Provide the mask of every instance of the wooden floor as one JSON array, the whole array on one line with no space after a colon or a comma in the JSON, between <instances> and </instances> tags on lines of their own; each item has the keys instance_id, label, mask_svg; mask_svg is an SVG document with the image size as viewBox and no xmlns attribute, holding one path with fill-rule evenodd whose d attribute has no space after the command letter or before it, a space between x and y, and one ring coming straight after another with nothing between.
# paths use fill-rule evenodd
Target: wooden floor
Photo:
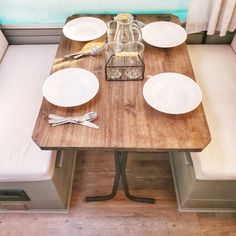
<instances>
[{"instance_id":1,"label":"wooden floor","mask_svg":"<svg viewBox=\"0 0 236 236\"><path fill-rule=\"evenodd\" d=\"M75 236L117 236L121 235L130 236L163 236L167 235L182 236L197 236L202 235L213 236L231 236L236 235L236 213L182 213L178 212L171 172L170 163L166 154L131 154L128 161L127 172L129 180L131 192L137 195L150 196L154 197L156 201L155 205L133 202L124 197L121 185L116 197L112 200L104 202L98 202L88 203L84 201L86 195L108 193L111 189L114 173L113 159L111 153L83 152L78 155L70 213L68 214L0 214L0 236L42 236L59 236L64 235Z\"/></svg>"}]
</instances>

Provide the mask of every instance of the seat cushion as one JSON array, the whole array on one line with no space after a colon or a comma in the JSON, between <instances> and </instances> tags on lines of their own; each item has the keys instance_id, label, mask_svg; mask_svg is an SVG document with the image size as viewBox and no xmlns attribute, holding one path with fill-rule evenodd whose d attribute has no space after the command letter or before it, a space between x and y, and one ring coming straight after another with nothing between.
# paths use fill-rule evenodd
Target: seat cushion
<instances>
[{"instance_id":1,"label":"seat cushion","mask_svg":"<svg viewBox=\"0 0 236 236\"><path fill-rule=\"evenodd\" d=\"M236 123L235 119L236 115L236 55L230 45L189 45L188 48L196 79L202 90L203 94L203 104L211 134L212 140L208 146L200 153L191 153L195 172L197 179L208 180L236 180Z\"/></svg>"},{"instance_id":2,"label":"seat cushion","mask_svg":"<svg viewBox=\"0 0 236 236\"><path fill-rule=\"evenodd\" d=\"M51 151L42 151L33 141L31 137L39 109L42 99L42 86L50 71L56 51L57 45L11 45L8 49L0 65L0 141L0 181L22 181L43 180L50 179L53 175L55 159Z\"/></svg>"}]
</instances>

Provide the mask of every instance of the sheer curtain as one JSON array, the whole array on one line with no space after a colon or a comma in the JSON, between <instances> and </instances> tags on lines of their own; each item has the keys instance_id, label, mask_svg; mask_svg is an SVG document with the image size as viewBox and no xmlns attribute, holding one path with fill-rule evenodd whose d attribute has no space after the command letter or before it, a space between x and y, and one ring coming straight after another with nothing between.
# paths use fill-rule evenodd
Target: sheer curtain
<instances>
[{"instance_id":1,"label":"sheer curtain","mask_svg":"<svg viewBox=\"0 0 236 236\"><path fill-rule=\"evenodd\" d=\"M207 31L207 35L211 35L215 33L215 31L219 31L221 36L225 35L227 31L233 32L236 28L236 0L191 0L189 6L188 14L186 22L186 29L188 33L194 33L203 31Z\"/></svg>"},{"instance_id":2,"label":"sheer curtain","mask_svg":"<svg viewBox=\"0 0 236 236\"><path fill-rule=\"evenodd\" d=\"M234 38L231 44L232 47L236 54L236 33L234 37Z\"/></svg>"},{"instance_id":3,"label":"sheer curtain","mask_svg":"<svg viewBox=\"0 0 236 236\"><path fill-rule=\"evenodd\" d=\"M0 29L0 63L1 61L1 60L8 46L8 43L5 37L1 31Z\"/></svg>"}]
</instances>

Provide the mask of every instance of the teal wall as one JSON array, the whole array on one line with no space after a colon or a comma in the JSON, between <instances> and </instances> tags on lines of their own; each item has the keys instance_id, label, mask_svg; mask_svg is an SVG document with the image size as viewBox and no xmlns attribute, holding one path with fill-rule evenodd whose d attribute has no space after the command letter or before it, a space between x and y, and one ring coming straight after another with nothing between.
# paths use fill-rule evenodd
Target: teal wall
<instances>
[{"instance_id":1,"label":"teal wall","mask_svg":"<svg viewBox=\"0 0 236 236\"><path fill-rule=\"evenodd\" d=\"M181 20L185 20L187 12L188 2L191 0L38 0L40 1L32 0L0 0L0 24L59 24L64 23L67 16L77 13L98 13L100 14L126 12L133 13L172 13L178 15Z\"/></svg>"}]
</instances>

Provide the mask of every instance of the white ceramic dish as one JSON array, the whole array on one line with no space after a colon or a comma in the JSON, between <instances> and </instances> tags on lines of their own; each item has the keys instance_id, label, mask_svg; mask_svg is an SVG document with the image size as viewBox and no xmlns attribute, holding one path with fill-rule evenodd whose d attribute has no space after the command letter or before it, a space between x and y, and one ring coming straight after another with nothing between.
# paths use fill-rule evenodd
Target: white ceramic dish
<instances>
[{"instance_id":1,"label":"white ceramic dish","mask_svg":"<svg viewBox=\"0 0 236 236\"><path fill-rule=\"evenodd\" d=\"M69 21L63 28L63 34L68 38L72 40L79 41L88 41L99 38L100 37L106 32L107 28L105 22L97 18L93 17L82 17Z\"/></svg>"},{"instance_id":2,"label":"white ceramic dish","mask_svg":"<svg viewBox=\"0 0 236 236\"><path fill-rule=\"evenodd\" d=\"M48 77L44 83L43 88L43 94L47 101L55 105L63 107L72 107L76 106L81 105L89 101L97 94L99 87L99 83L97 78L94 74L87 70L79 68L66 68L68 69L63 69L52 74Z\"/></svg>"},{"instance_id":3,"label":"white ceramic dish","mask_svg":"<svg viewBox=\"0 0 236 236\"><path fill-rule=\"evenodd\" d=\"M169 48L177 46L181 44L186 41L187 35L185 29L177 24L170 22L161 21L157 22L154 22L146 25L146 26L142 28L142 36L144 41L153 46L158 47L165 48Z\"/></svg>"},{"instance_id":4,"label":"white ceramic dish","mask_svg":"<svg viewBox=\"0 0 236 236\"><path fill-rule=\"evenodd\" d=\"M200 88L197 83L190 78L184 75L176 73L163 73L153 76L147 80L143 88L143 94L144 98L149 105L155 109L162 112L170 114L183 114L189 112L193 110L201 103L202 99L202 93Z\"/></svg>"}]
</instances>

